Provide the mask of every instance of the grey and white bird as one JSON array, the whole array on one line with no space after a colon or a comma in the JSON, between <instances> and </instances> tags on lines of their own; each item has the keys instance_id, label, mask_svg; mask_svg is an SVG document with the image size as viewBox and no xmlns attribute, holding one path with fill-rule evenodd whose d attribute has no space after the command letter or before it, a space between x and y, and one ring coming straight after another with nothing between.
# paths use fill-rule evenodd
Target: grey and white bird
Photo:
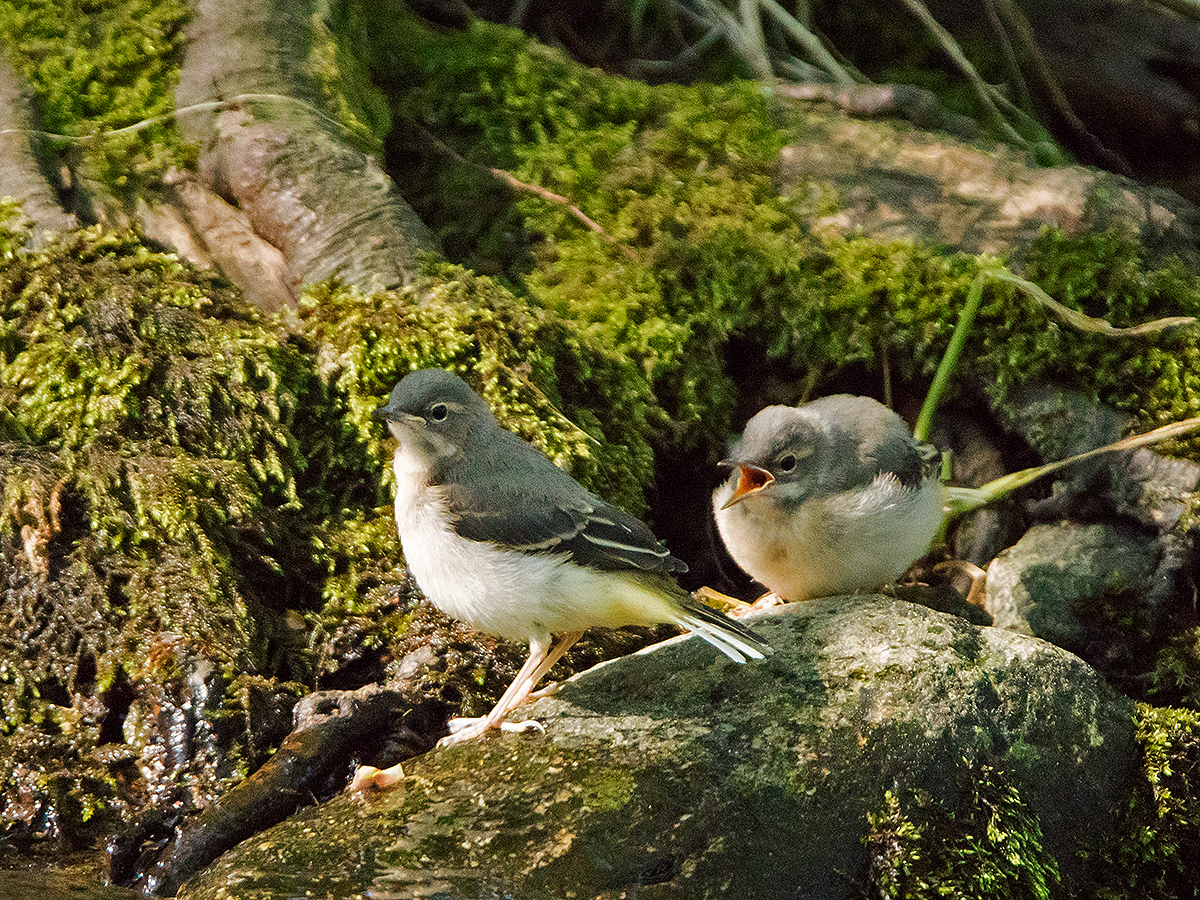
<instances>
[{"instance_id":1,"label":"grey and white bird","mask_svg":"<svg viewBox=\"0 0 1200 900\"><path fill-rule=\"evenodd\" d=\"M425 369L404 376L374 416L386 422L398 443L394 453L395 516L404 556L419 587L438 609L480 630L513 640L529 640L530 655L510 687L486 718L454 720L444 744L473 738L496 725L528 696L537 683L587 628L673 623L699 635L738 663L770 652L767 643L750 629L697 601L676 584L671 574L687 570L685 564L671 555L643 522L592 494L531 445L499 426L486 403L458 376L440 369Z\"/></svg>"},{"instance_id":2,"label":"grey and white bird","mask_svg":"<svg viewBox=\"0 0 1200 900\"><path fill-rule=\"evenodd\" d=\"M732 558L747 573L783 600L800 600L851 592L897 579L928 550L944 519L945 495L938 477L937 448L916 441L899 415L871 398L843 394L825 397L798 407L770 406L753 416L725 464L734 467L731 476L714 491L713 504L717 527Z\"/></svg>"}]
</instances>

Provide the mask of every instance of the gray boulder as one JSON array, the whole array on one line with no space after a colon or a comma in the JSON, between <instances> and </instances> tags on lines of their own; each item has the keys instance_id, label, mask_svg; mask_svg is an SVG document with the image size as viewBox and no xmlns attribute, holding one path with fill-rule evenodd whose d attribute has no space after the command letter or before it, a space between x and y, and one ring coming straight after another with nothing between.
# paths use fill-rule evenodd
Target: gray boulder
<instances>
[{"instance_id":1,"label":"gray boulder","mask_svg":"<svg viewBox=\"0 0 1200 900\"><path fill-rule=\"evenodd\" d=\"M593 668L524 711L544 724L546 733L502 734L412 760L403 786L375 802L344 795L247 841L183 886L186 898L384 897L511 898L629 897L852 898L936 883L968 897L985 877L995 896L1066 895L1088 890L1092 853L1119 824L1137 767L1132 706L1077 657L1037 639L968 622L915 605L875 596L796 603L754 621L777 651L768 659L738 667L695 638L681 639Z\"/></svg>"},{"instance_id":2,"label":"gray boulder","mask_svg":"<svg viewBox=\"0 0 1200 900\"><path fill-rule=\"evenodd\" d=\"M1113 525L1063 523L1034 526L1013 546L1000 555L987 570L985 609L993 616L994 626L1042 638L1073 652L1084 653L1108 642L1108 636L1099 630L1108 623L1103 604L1119 603L1133 615L1143 598L1150 592L1161 551L1155 538Z\"/></svg>"}]
</instances>

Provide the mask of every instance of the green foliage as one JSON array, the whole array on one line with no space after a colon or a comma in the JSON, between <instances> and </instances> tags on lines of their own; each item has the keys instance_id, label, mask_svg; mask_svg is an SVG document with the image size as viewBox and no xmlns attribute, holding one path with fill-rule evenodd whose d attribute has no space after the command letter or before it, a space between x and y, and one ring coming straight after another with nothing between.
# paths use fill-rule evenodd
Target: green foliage
<instances>
[{"instance_id":1,"label":"green foliage","mask_svg":"<svg viewBox=\"0 0 1200 900\"><path fill-rule=\"evenodd\" d=\"M888 789L881 808L867 817L870 829L865 841L871 856L872 893L891 900L949 897L1043 900L1055 894L1060 884L1058 865L1042 845L1042 828L1015 788L999 772L985 764L971 781L972 791L955 809L918 790L903 798Z\"/></svg>"},{"instance_id":2,"label":"green foliage","mask_svg":"<svg viewBox=\"0 0 1200 900\"><path fill-rule=\"evenodd\" d=\"M119 591L103 590L104 603L119 601L135 627L148 626L191 634L196 623L180 620L197 594L214 602L199 607L226 609L236 641L208 634L230 662L248 652L247 622L233 554L255 556L265 538L264 509L295 502L294 473L301 466L287 424L296 398L279 376L289 352L226 287L189 271L172 258L151 253L130 238L89 229L42 253L18 257L0 275L0 400L33 445L54 450L57 480L8 477L4 499L9 512L23 504L48 509L51 488L81 504L77 523L89 535L76 549L79 571L121 580ZM101 667L103 681L113 676L112 659Z\"/></svg>"},{"instance_id":3,"label":"green foliage","mask_svg":"<svg viewBox=\"0 0 1200 900\"><path fill-rule=\"evenodd\" d=\"M815 236L805 198L779 197L773 177L785 136L759 88L748 84L649 87L585 69L509 30L476 22L465 35L435 33L411 19L397 18L374 29L376 78L397 87L392 106L416 168L409 199L439 233L450 256L502 276L520 295L574 323L598 344L628 356L643 368L666 417L653 434L657 446L713 453L710 436L727 431L734 393L730 378L771 360L797 380L820 386L851 366L877 372L886 352L895 375L921 389L937 367L974 275L997 261L899 241ZM1080 335L1007 286L991 285L950 397L969 385L1001 400L1028 385L1050 381L1134 412L1148 426L1199 413L1197 341L1181 330L1158 342ZM1029 251L1025 274L1059 300L1119 324L1196 311L1200 281L1179 262L1153 263L1135 240L1114 232L1070 238L1050 230ZM614 243L588 229L560 203L507 188L485 168L502 168L523 182L561 194L599 223ZM737 359L725 359L732 341L737 343Z\"/></svg>"},{"instance_id":4,"label":"green foliage","mask_svg":"<svg viewBox=\"0 0 1200 900\"><path fill-rule=\"evenodd\" d=\"M1136 736L1142 747L1142 780L1135 788L1123 831L1115 846L1097 848L1093 855L1106 869L1098 896L1106 900L1147 897L1165 900L1195 896L1197 863L1200 858L1200 715L1196 711L1153 707L1139 703L1135 714Z\"/></svg>"},{"instance_id":5,"label":"green foliage","mask_svg":"<svg viewBox=\"0 0 1200 900\"><path fill-rule=\"evenodd\" d=\"M173 111L175 84L189 6L180 0L98 0L83 5L62 0L18 0L0 5L0 40L8 59L34 90L39 127L51 133L77 137L100 134ZM84 176L94 178L119 195L131 197L159 177L166 168L189 155L170 120L135 133L98 137L81 156Z\"/></svg>"},{"instance_id":6,"label":"green foliage","mask_svg":"<svg viewBox=\"0 0 1200 900\"><path fill-rule=\"evenodd\" d=\"M65 237L41 251L11 257L0 270L0 405L10 417L0 449L0 605L8 626L0 636L0 695L9 741L0 751L48 766L99 741L90 731L53 726L64 711L101 708L100 696L144 681L183 701L185 660L203 657L228 677L247 670L288 677L298 664L278 657L290 637L277 611L290 554L303 551L303 534L287 527L296 514L298 477L305 468L289 426L305 371L299 356L224 284L143 247L133 237L91 228ZM103 784L107 764L75 761ZM23 787L5 782L5 795L52 786L32 781ZM116 786L89 800L91 805L111 800Z\"/></svg>"},{"instance_id":7,"label":"green foliage","mask_svg":"<svg viewBox=\"0 0 1200 900\"><path fill-rule=\"evenodd\" d=\"M1173 632L1157 650L1148 695L1161 703L1165 697L1173 704L1183 706L1195 711L1200 711L1200 626L1193 625Z\"/></svg>"}]
</instances>

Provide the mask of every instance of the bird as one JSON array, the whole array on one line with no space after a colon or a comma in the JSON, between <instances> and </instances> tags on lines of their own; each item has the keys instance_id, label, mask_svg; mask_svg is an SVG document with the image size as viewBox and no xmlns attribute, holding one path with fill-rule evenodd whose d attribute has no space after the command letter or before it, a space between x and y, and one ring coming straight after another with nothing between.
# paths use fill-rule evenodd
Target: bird
<instances>
[{"instance_id":1,"label":"bird","mask_svg":"<svg viewBox=\"0 0 1200 900\"><path fill-rule=\"evenodd\" d=\"M524 439L500 427L487 404L458 374L432 367L406 373L373 417L386 423L394 438L395 518L405 560L421 592L443 612L483 632L529 643L529 656L510 686L486 717L453 719L440 747L475 738L501 723L588 628L673 623L700 636L737 663L763 658L771 648L757 633L690 596L672 577L687 570L641 520L594 495Z\"/></svg>"},{"instance_id":2,"label":"bird","mask_svg":"<svg viewBox=\"0 0 1200 900\"><path fill-rule=\"evenodd\" d=\"M850 593L896 580L929 549L944 520L946 497L939 476L939 451L932 445L916 441L900 416L869 397L837 394L797 406L770 405L754 415L722 464L734 470L713 492L714 518L723 541L735 563L770 591L757 606Z\"/></svg>"}]
</instances>

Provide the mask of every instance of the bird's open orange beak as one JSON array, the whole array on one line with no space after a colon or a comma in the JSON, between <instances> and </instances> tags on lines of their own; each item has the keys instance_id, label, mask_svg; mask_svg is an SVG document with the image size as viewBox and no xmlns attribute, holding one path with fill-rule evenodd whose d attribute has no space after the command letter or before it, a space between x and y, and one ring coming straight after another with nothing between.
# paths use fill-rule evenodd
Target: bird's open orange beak
<instances>
[{"instance_id":1,"label":"bird's open orange beak","mask_svg":"<svg viewBox=\"0 0 1200 900\"><path fill-rule=\"evenodd\" d=\"M736 466L739 470L738 481L733 493L721 508L725 509L766 488L775 481L775 477L767 470L751 464L731 461L724 461L724 465Z\"/></svg>"}]
</instances>

